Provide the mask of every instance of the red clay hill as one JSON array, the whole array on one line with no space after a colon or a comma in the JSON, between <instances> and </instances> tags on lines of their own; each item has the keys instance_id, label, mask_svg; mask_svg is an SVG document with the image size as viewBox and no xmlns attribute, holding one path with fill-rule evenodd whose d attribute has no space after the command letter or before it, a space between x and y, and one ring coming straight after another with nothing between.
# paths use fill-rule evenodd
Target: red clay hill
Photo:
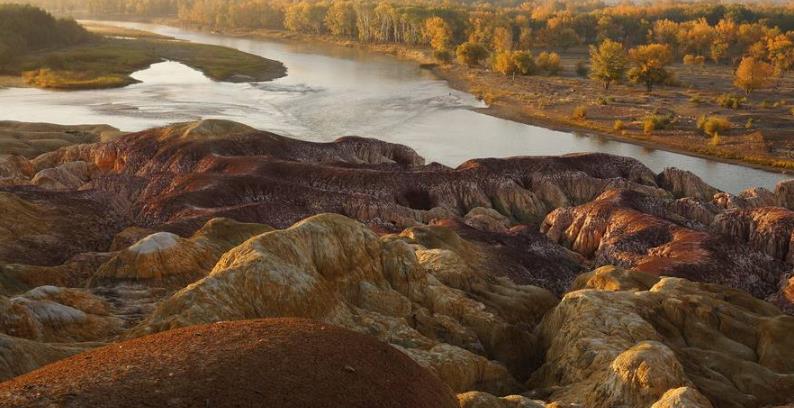
<instances>
[{"instance_id":1,"label":"red clay hill","mask_svg":"<svg viewBox=\"0 0 794 408\"><path fill-rule=\"evenodd\" d=\"M458 407L457 401L447 386L403 353L371 337L336 327L307 320L285 318L224 322L170 331L104 347L61 361L0 385L0 406L5 407L229 407L251 406L281 408L337 407L354 408L433 408Z\"/></svg>"}]
</instances>

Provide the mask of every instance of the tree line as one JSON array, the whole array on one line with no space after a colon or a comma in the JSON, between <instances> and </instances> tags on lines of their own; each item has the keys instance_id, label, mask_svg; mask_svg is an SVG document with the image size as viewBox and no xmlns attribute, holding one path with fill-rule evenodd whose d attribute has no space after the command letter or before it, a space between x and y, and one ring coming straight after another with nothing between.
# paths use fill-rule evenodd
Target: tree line
<instances>
[{"instance_id":1,"label":"tree line","mask_svg":"<svg viewBox=\"0 0 794 408\"><path fill-rule=\"evenodd\" d=\"M541 71L553 74L559 71L559 56L556 52L582 45L605 49L627 48L625 59L631 63L624 75L651 88L670 79L669 73L662 68L676 60L692 65L701 65L707 62L737 66L750 57L753 65L744 71L782 76L794 66L794 8L779 5L702 3L624 4L610 5L599 0L531 0L522 2L509 0L485 2L418 0L406 1L338 0L89 0L82 5L94 16L172 16L183 22L217 30L242 29L272 29L334 36L368 42L429 46L440 61L445 62L455 58L468 65L487 63L494 69L505 74L530 74ZM599 77L598 55L591 52L591 70ZM71 0L30 0L67 7ZM535 57L530 52L534 49L547 50Z\"/></svg>"}]
</instances>

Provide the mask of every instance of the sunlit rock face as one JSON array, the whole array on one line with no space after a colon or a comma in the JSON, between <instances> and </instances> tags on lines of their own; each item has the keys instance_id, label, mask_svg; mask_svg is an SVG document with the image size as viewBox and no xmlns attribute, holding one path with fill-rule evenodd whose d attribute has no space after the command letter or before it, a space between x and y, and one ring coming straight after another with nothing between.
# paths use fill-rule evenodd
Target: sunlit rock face
<instances>
[{"instance_id":1,"label":"sunlit rock face","mask_svg":"<svg viewBox=\"0 0 794 408\"><path fill-rule=\"evenodd\" d=\"M593 265L615 264L656 275L684 277L691 280L717 283L747 291L760 298L771 298L781 292L781 281L791 267L790 260L786 260L781 245L787 248L790 232L781 220L787 218L790 210L768 207L750 210L755 217L736 210L727 211L695 206L699 200L681 208L679 201L661 200L637 192L622 190L610 190L589 203L575 207L559 208L548 215L540 229L550 238L592 260ZM692 208L716 212L709 224L690 215L699 213ZM751 228L752 219L758 220Z\"/></svg>"},{"instance_id":2,"label":"sunlit rock face","mask_svg":"<svg viewBox=\"0 0 794 408\"><path fill-rule=\"evenodd\" d=\"M591 407L634 406L672 406L682 400L695 404L686 406L759 407L788 401L794 388L794 371L791 339L780 337L793 326L794 319L770 304L754 298L746 293L711 284L696 283L678 278L656 278L615 268L603 268L582 277L582 289L568 293L554 310L546 315L539 327L539 340L546 352L544 365L531 376L529 387L546 391L544 397L557 401L576 403Z\"/></svg>"},{"instance_id":3,"label":"sunlit rock face","mask_svg":"<svg viewBox=\"0 0 794 408\"><path fill-rule=\"evenodd\" d=\"M224 252L253 236L273 229L268 226L260 224L242 223L223 218L216 218L211 220L189 238L183 238L171 232L159 232L147 235L131 245L119 251L99 267L88 283L89 286L105 286L124 283L137 283L180 288L206 275L213 267Z\"/></svg>"},{"instance_id":4,"label":"sunlit rock face","mask_svg":"<svg viewBox=\"0 0 794 408\"><path fill-rule=\"evenodd\" d=\"M165 301L133 333L141 335L180 327L217 321L279 316L297 316L317 319L373 335L396 346L433 371L456 392L480 388L497 394L521 389L513 374L526 376L534 363L532 328L557 301L553 294L541 288L515 284L507 278L494 278L484 269L473 269L451 249L429 249L401 236L379 237L363 224L339 215L326 214L309 218L288 229L266 233L249 240L225 254L207 277L180 291ZM450 247L461 239L451 231L445 238Z\"/></svg>"},{"instance_id":5,"label":"sunlit rock face","mask_svg":"<svg viewBox=\"0 0 794 408\"><path fill-rule=\"evenodd\" d=\"M184 407L210 406L221 407L257 406L290 408L311 407L348 408L380 406L385 400L394 406L424 408L457 408L458 404L450 389L429 372L396 349L371 337L329 325L298 319L268 319L214 324L167 332L97 349L62 361L0 385L0 407L64 406L117 407L163 406Z\"/></svg>"},{"instance_id":6,"label":"sunlit rock face","mask_svg":"<svg viewBox=\"0 0 794 408\"><path fill-rule=\"evenodd\" d=\"M226 335L205 327L234 327L256 336L266 332L247 326L251 319L282 317L312 318L319 327L340 327L375 339L420 369L436 384L417 392L435 405L475 408L553 407L760 407L786 404L792 393L791 343L794 257L791 253L794 213L786 207L786 182L773 191L753 188L734 196L714 189L691 173L669 168L658 176L634 159L601 154L471 160L454 169L425 161L408 147L350 136L331 143L313 143L287 138L228 121L207 120L47 149L42 155L0 155L0 378L11 378L70 355L130 338L148 354L174 357L179 364L193 364L192 349L170 347L176 333L213 334L219 343L199 344L202 360L223 361L229 350L256 350L250 339ZM70 398L77 390L98 384L84 376L26 393L35 380L1 384L0 406L36 406L45 398ZM35 377L51 379L87 362L77 358ZM95 395L112 393L121 384L108 376ZM165 404L192 406L176 387ZM154 372L124 379L143 390ZM194 389L204 374L184 375ZM297 336L313 332L300 324ZM114 376L113 366L95 366ZM97 407L87 391L85 403Z\"/></svg>"}]
</instances>

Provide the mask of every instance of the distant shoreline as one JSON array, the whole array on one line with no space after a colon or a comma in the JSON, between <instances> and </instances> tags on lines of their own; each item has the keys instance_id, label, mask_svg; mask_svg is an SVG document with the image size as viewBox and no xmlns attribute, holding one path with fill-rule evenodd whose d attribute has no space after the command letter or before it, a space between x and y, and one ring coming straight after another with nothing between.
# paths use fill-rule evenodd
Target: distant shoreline
<instances>
[{"instance_id":1,"label":"distant shoreline","mask_svg":"<svg viewBox=\"0 0 794 408\"><path fill-rule=\"evenodd\" d=\"M438 78L447 81L451 88L476 95L472 88L475 84L457 74L454 70L438 65L427 50L407 47L395 44L371 44L319 35L312 35L274 30L234 31L203 30L202 28L170 20L152 22L233 37L260 39L306 44L319 41L345 47L349 47L380 54L384 54L415 62L434 73ZM562 121L547 117L540 117L528 114L520 103L510 104L497 100L486 107L473 110L487 115L520 123L568 132L573 132L589 137L594 136L635 145L724 163L733 164L778 174L794 174L791 169L756 163L744 160L721 157L707 154L653 141L618 135L614 133L575 124L568 121Z\"/></svg>"}]
</instances>

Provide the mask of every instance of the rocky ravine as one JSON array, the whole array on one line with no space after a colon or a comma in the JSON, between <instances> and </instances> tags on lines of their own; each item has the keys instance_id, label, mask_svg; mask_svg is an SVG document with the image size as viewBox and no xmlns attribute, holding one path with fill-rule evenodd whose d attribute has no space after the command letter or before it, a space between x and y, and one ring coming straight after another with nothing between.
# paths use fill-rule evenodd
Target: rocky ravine
<instances>
[{"instance_id":1,"label":"rocky ravine","mask_svg":"<svg viewBox=\"0 0 794 408\"><path fill-rule=\"evenodd\" d=\"M794 402L794 303L794 238L794 187L784 182L774 191L751 189L737 196L718 191L687 172L671 168L658 175L633 159L600 154L472 160L454 169L425 161L409 148L370 139L347 137L328 144L298 141L225 121L200 121L130 134L51 144L34 143L40 155L27 148L0 156L0 378L13 379L0 385L0 406L86 405L135 406L137 394L158 391L167 405L190 406L200 397L184 385L212 374L187 375L199 348L218 365L207 372L232 372L223 353L239 345L241 358L278 368L272 349L299 353L287 339L261 345L251 339L272 332L285 339L315 336L323 347L378 339L391 347L361 346L361 355L339 355L334 362L318 357L300 363L329 370L321 379L290 370L289 381L320 384L297 397L281 390L281 406L337 406L321 390L339 386L356 393L360 407L391 396L404 375L434 378L415 390L429 406L494 407L765 407ZM228 377L223 387L238 400L214 401L216 407L250 403L260 390L273 388L268 376L244 390L242 377ZM171 367L181 382L157 385L166 368L136 371L136 362L173 348ZM403 366L384 383L361 382L384 368L379 364ZM84 371L83 355L93 370L125 381L97 381ZM247 320L228 333L212 323ZM367 376L338 379L339 366L352 376L360 365ZM115 402L92 399L110 393L131 396ZM281 317L308 318L315 322L255 320ZM367 365L358 360L368 353L385 353ZM133 367L122 373L110 362L123 360ZM389 406L419 406L417 401L396 401ZM116 342L52 365L45 364ZM204 332L219 340L203 344ZM408 355L408 363L392 359Z\"/></svg>"}]
</instances>

